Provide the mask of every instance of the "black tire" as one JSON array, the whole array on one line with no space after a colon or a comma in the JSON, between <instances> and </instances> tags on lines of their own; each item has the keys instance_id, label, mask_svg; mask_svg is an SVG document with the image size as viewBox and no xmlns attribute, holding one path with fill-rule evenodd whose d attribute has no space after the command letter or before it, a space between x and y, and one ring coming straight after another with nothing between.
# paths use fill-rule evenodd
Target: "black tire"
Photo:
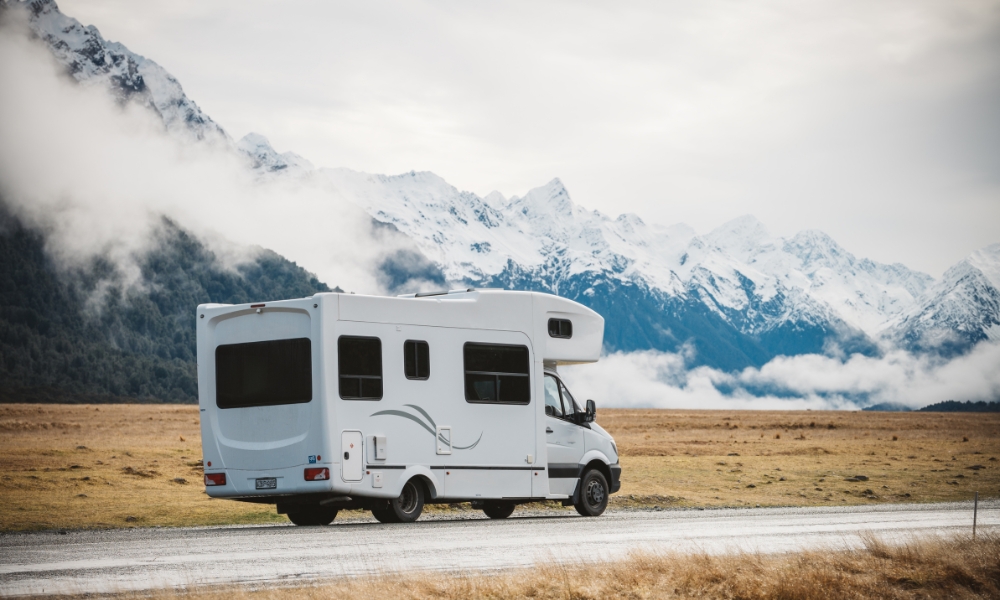
<instances>
[{"instance_id":1,"label":"black tire","mask_svg":"<svg viewBox=\"0 0 1000 600\"><path fill-rule=\"evenodd\" d=\"M575 506L578 513L583 516L595 517L601 515L606 509L609 499L609 487L605 477L598 469L592 469L587 471L581 479L579 499Z\"/></svg>"},{"instance_id":2,"label":"black tire","mask_svg":"<svg viewBox=\"0 0 1000 600\"><path fill-rule=\"evenodd\" d=\"M372 513L375 519L382 523L394 523L393 515L391 511L387 509L372 509Z\"/></svg>"},{"instance_id":3,"label":"black tire","mask_svg":"<svg viewBox=\"0 0 1000 600\"><path fill-rule=\"evenodd\" d=\"M290 511L287 515L291 522L298 526L323 526L331 524L338 513L338 509L319 507L311 507L294 511Z\"/></svg>"},{"instance_id":4,"label":"black tire","mask_svg":"<svg viewBox=\"0 0 1000 600\"><path fill-rule=\"evenodd\" d=\"M483 511L489 519L506 519L512 514L515 509L515 505L512 503L488 503L490 502L484 504Z\"/></svg>"},{"instance_id":5,"label":"black tire","mask_svg":"<svg viewBox=\"0 0 1000 600\"><path fill-rule=\"evenodd\" d=\"M410 523L416 521L419 517L422 511L424 504L424 486L418 479L411 479L404 485L400 496L390 502L388 510L393 522L400 523Z\"/></svg>"}]
</instances>

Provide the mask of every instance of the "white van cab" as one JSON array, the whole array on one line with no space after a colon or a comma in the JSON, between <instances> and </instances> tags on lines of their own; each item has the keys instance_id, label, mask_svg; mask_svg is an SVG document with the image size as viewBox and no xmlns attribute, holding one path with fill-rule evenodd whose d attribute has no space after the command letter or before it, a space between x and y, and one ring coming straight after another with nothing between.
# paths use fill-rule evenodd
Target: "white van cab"
<instances>
[{"instance_id":1,"label":"white van cab","mask_svg":"<svg viewBox=\"0 0 1000 600\"><path fill-rule=\"evenodd\" d=\"M298 525L330 524L340 509L364 508L382 522L412 522L418 518L425 503L470 502L492 518L507 518L519 503L559 499L585 516L599 516L620 486L621 467L614 439L595 422L596 408L592 399L581 405L559 377L558 366L598 361L605 323L597 313L573 301L542 293L469 289L395 297L324 293L301 299L241 305L208 304L197 307L199 397L206 491L212 497L271 504Z\"/></svg>"}]
</instances>

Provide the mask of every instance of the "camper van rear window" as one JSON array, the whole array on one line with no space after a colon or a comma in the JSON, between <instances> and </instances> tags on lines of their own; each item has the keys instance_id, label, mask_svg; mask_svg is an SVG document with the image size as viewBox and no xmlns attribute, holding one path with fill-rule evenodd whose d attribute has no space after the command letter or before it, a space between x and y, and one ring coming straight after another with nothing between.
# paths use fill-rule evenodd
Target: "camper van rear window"
<instances>
[{"instance_id":1,"label":"camper van rear window","mask_svg":"<svg viewBox=\"0 0 1000 600\"><path fill-rule=\"evenodd\" d=\"M548 324L548 330L550 337L559 338L572 338L572 321L565 319L549 319Z\"/></svg>"},{"instance_id":2,"label":"camper van rear window","mask_svg":"<svg viewBox=\"0 0 1000 600\"><path fill-rule=\"evenodd\" d=\"M464 347L465 397L468 402L515 404L528 404L530 400L529 352L526 346L467 343Z\"/></svg>"},{"instance_id":3,"label":"camper van rear window","mask_svg":"<svg viewBox=\"0 0 1000 600\"><path fill-rule=\"evenodd\" d=\"M383 395L381 343L380 338L341 336L338 341L339 385L341 398L355 400L380 400Z\"/></svg>"},{"instance_id":4,"label":"camper van rear window","mask_svg":"<svg viewBox=\"0 0 1000 600\"><path fill-rule=\"evenodd\" d=\"M248 343L221 345L216 348L216 405L222 409L307 403L312 400L312 363L310 338L298 338Z\"/></svg>"},{"instance_id":5,"label":"camper van rear window","mask_svg":"<svg viewBox=\"0 0 1000 600\"><path fill-rule=\"evenodd\" d=\"M404 374L407 379L424 380L428 379L430 374L429 355L429 344L425 341L408 340L404 342Z\"/></svg>"}]
</instances>

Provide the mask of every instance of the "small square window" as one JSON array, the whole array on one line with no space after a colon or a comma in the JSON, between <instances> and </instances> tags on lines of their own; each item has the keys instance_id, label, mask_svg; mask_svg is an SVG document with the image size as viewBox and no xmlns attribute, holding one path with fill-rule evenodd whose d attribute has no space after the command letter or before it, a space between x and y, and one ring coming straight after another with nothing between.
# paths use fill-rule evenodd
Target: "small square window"
<instances>
[{"instance_id":1,"label":"small square window","mask_svg":"<svg viewBox=\"0 0 1000 600\"><path fill-rule=\"evenodd\" d=\"M429 346L427 342L423 341L407 340L404 344L404 374L407 379L424 380L428 379L430 374L429 359Z\"/></svg>"},{"instance_id":2,"label":"small square window","mask_svg":"<svg viewBox=\"0 0 1000 600\"><path fill-rule=\"evenodd\" d=\"M567 319L549 319L548 324L548 330L550 337L567 339L572 337L572 322Z\"/></svg>"},{"instance_id":3,"label":"small square window","mask_svg":"<svg viewBox=\"0 0 1000 600\"><path fill-rule=\"evenodd\" d=\"M339 389L341 398L353 400L380 400L383 396L381 342L379 338L347 336L341 336L338 341L338 351Z\"/></svg>"}]
</instances>

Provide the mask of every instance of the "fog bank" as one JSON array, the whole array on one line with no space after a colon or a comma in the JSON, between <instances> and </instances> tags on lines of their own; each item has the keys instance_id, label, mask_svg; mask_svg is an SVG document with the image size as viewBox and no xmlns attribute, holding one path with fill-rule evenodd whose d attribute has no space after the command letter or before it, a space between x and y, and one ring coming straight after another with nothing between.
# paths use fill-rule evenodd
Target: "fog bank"
<instances>
[{"instance_id":1,"label":"fog bank","mask_svg":"<svg viewBox=\"0 0 1000 600\"><path fill-rule=\"evenodd\" d=\"M685 355L652 351L609 354L596 364L564 367L561 371L578 400L593 399L601 406L706 409L744 409L813 410L856 409L882 402L901 404L914 409L945 400L1000 401L1000 342L982 342L966 355L949 360L894 350L879 358L854 355L845 359L819 355L805 355L776 358L759 368L748 368L736 373L728 373L707 367L685 368Z\"/></svg>"}]
</instances>

